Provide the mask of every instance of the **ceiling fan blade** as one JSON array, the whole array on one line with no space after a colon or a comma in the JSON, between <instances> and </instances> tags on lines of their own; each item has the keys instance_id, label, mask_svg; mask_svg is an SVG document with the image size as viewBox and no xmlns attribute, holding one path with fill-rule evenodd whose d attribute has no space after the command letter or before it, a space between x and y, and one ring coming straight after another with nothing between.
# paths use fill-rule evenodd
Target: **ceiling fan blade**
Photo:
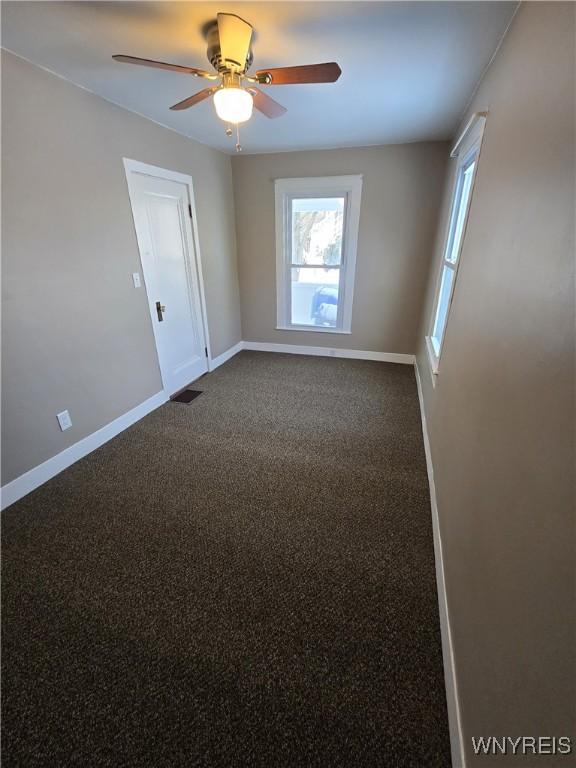
<instances>
[{"instance_id":1,"label":"ceiling fan blade","mask_svg":"<svg viewBox=\"0 0 576 768\"><path fill-rule=\"evenodd\" d=\"M203 101L213 95L217 91L219 86L216 86L205 89L170 107L171 110L176 111L187 109Z\"/></svg>"},{"instance_id":2,"label":"ceiling fan blade","mask_svg":"<svg viewBox=\"0 0 576 768\"><path fill-rule=\"evenodd\" d=\"M313 83L327 83L337 81L341 74L341 70L338 64L334 62L290 67L273 68L257 71L256 76L259 82L266 85L300 84Z\"/></svg>"},{"instance_id":3,"label":"ceiling fan blade","mask_svg":"<svg viewBox=\"0 0 576 768\"><path fill-rule=\"evenodd\" d=\"M125 55L113 55L112 58L116 61L122 63L127 63L161 69L168 70L210 79L217 79L217 75L208 72L200 69L168 63L152 60Z\"/></svg>"},{"instance_id":4,"label":"ceiling fan blade","mask_svg":"<svg viewBox=\"0 0 576 768\"><path fill-rule=\"evenodd\" d=\"M286 113L287 109L263 92L255 88L248 88L247 90L252 94L255 108L269 118L274 119L280 117Z\"/></svg>"},{"instance_id":5,"label":"ceiling fan blade","mask_svg":"<svg viewBox=\"0 0 576 768\"><path fill-rule=\"evenodd\" d=\"M253 29L251 25L235 14L221 13L217 13L217 19L221 56L223 60L232 65L240 71L244 71L246 67L246 62L250 51Z\"/></svg>"}]
</instances>

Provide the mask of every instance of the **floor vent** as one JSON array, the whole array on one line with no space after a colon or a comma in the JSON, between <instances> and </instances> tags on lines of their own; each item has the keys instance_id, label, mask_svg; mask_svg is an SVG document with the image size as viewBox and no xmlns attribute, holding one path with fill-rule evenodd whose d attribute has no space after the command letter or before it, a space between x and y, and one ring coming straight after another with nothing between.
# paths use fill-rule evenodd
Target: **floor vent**
<instances>
[{"instance_id":1,"label":"floor vent","mask_svg":"<svg viewBox=\"0 0 576 768\"><path fill-rule=\"evenodd\" d=\"M188 404L197 397L203 393L200 391L187 389L170 399L173 402Z\"/></svg>"}]
</instances>

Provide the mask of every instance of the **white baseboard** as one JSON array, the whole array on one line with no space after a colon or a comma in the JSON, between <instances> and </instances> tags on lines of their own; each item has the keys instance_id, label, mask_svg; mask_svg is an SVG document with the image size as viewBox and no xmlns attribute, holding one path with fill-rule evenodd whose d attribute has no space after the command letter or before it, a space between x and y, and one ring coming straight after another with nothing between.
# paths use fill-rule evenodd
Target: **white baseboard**
<instances>
[{"instance_id":1,"label":"white baseboard","mask_svg":"<svg viewBox=\"0 0 576 768\"><path fill-rule=\"evenodd\" d=\"M239 341L238 343L234 345L224 352L216 357L211 359L209 369L210 371L214 370L226 362L235 355L243 349L243 342Z\"/></svg>"},{"instance_id":2,"label":"white baseboard","mask_svg":"<svg viewBox=\"0 0 576 768\"><path fill-rule=\"evenodd\" d=\"M452 764L453 768L466 768L460 709L451 630L449 617L444 570L442 543L440 529L430 442L427 427L419 369L415 360L414 365L417 384L430 494L432 518L437 586L441 632L443 661L451 747Z\"/></svg>"},{"instance_id":3,"label":"white baseboard","mask_svg":"<svg viewBox=\"0 0 576 768\"><path fill-rule=\"evenodd\" d=\"M414 365L414 355L398 353L388 353L323 347L315 346L297 345L278 343L243 341L242 348L246 350L269 352L275 352L316 356L321 356L378 361Z\"/></svg>"},{"instance_id":4,"label":"white baseboard","mask_svg":"<svg viewBox=\"0 0 576 768\"><path fill-rule=\"evenodd\" d=\"M103 427L62 451L55 456L30 470L4 486L0 490L0 509L4 509L37 488L41 485L108 441L133 424L169 400L166 394L162 391L154 395L142 403Z\"/></svg>"}]
</instances>

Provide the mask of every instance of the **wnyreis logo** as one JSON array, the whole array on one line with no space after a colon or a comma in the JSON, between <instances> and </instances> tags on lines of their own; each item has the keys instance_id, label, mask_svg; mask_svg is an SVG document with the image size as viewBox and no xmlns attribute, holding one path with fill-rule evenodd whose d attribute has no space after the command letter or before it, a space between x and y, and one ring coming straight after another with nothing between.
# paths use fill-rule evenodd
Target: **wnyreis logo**
<instances>
[{"instance_id":1,"label":"wnyreis logo","mask_svg":"<svg viewBox=\"0 0 576 768\"><path fill-rule=\"evenodd\" d=\"M571 738L566 736L543 736L535 737L531 736L509 737L502 737L489 736L485 737L472 737L473 750L476 755L569 755L573 752Z\"/></svg>"}]
</instances>

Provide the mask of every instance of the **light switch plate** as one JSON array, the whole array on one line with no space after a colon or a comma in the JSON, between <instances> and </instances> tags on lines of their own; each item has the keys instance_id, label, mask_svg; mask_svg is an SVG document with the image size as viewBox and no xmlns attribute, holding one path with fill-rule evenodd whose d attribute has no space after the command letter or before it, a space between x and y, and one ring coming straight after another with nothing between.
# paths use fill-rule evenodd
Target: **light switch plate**
<instances>
[{"instance_id":1,"label":"light switch plate","mask_svg":"<svg viewBox=\"0 0 576 768\"><path fill-rule=\"evenodd\" d=\"M72 426L71 418L68 409L62 412L57 414L57 419L59 423L61 430L64 431Z\"/></svg>"},{"instance_id":2,"label":"light switch plate","mask_svg":"<svg viewBox=\"0 0 576 768\"><path fill-rule=\"evenodd\" d=\"M132 275L134 285L135 289L141 287L141 278L139 273L135 271Z\"/></svg>"}]
</instances>

